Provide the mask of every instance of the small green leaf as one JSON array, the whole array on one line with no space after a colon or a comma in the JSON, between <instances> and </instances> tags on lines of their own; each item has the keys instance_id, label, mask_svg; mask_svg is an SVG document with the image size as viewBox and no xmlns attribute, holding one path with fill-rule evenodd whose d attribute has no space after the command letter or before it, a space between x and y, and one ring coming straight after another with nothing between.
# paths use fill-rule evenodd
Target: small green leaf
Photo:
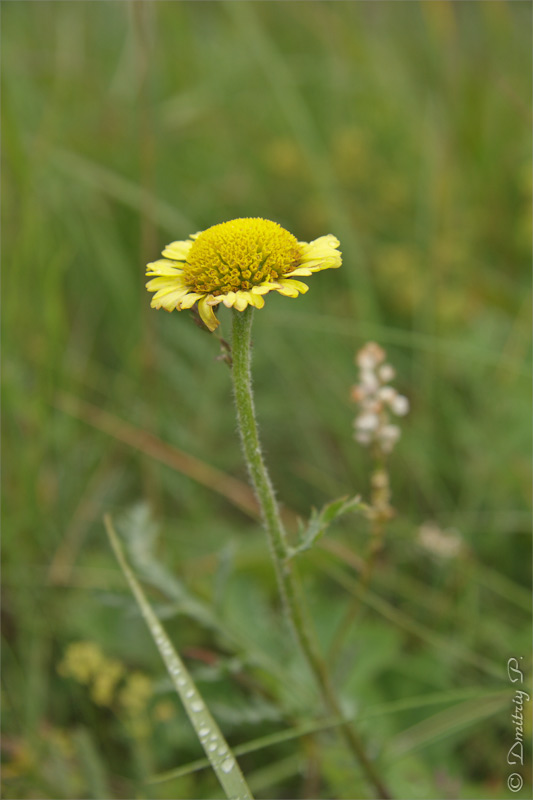
<instances>
[{"instance_id":1,"label":"small green leaf","mask_svg":"<svg viewBox=\"0 0 533 800\"><path fill-rule=\"evenodd\" d=\"M299 541L297 547L289 549L288 559L300 553L311 548L326 532L331 523L347 513L358 511L366 511L367 505L361 501L361 497L358 495L351 498L346 497L342 497L327 504L320 510L312 509L310 518L307 526L300 524Z\"/></svg>"}]
</instances>

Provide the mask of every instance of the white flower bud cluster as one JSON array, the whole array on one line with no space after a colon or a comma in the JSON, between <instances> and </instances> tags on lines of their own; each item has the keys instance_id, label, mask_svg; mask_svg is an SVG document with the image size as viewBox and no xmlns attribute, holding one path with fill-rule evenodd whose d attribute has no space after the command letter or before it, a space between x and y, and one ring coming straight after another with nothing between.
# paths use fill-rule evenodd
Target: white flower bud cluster
<instances>
[{"instance_id":1,"label":"white flower bud cluster","mask_svg":"<svg viewBox=\"0 0 533 800\"><path fill-rule=\"evenodd\" d=\"M409 403L406 397L398 393L396 389L388 385L395 377L395 370L390 364L385 363L386 353L379 345L369 341L356 355L355 361L359 369L359 382L352 389L351 398L361 408L354 421L354 439L364 446L377 446L382 453L386 454L391 452L400 437L401 431L399 426L391 423L391 413L398 417L406 415L409 410Z\"/></svg>"}]
</instances>

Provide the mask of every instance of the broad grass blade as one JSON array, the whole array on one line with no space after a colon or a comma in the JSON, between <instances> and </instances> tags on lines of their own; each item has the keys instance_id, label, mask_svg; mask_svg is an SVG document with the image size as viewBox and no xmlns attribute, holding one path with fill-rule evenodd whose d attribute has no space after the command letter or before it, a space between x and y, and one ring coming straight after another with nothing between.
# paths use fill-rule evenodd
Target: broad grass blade
<instances>
[{"instance_id":1,"label":"broad grass blade","mask_svg":"<svg viewBox=\"0 0 533 800\"><path fill-rule=\"evenodd\" d=\"M110 517L106 514L104 521L109 539L120 566L125 576L167 669L172 682L183 704L200 742L223 789L229 800L254 800L234 756L187 670L150 605L141 586L127 562L122 545L114 528Z\"/></svg>"}]
</instances>

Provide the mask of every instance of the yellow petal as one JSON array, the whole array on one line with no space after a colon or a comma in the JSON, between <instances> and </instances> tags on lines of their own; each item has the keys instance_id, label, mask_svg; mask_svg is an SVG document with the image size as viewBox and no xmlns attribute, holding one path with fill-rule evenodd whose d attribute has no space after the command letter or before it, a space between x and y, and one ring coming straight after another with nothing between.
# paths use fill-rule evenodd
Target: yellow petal
<instances>
[{"instance_id":1,"label":"yellow petal","mask_svg":"<svg viewBox=\"0 0 533 800\"><path fill-rule=\"evenodd\" d=\"M260 295L249 292L249 303L259 309L263 308L265 303L264 297Z\"/></svg>"},{"instance_id":2,"label":"yellow petal","mask_svg":"<svg viewBox=\"0 0 533 800\"><path fill-rule=\"evenodd\" d=\"M219 305L224 299L224 295L212 296L214 295L208 295L207 300L208 304L214 307L215 306Z\"/></svg>"},{"instance_id":3,"label":"yellow petal","mask_svg":"<svg viewBox=\"0 0 533 800\"><path fill-rule=\"evenodd\" d=\"M247 301L247 304L252 305L258 308L262 308L265 301L261 295L254 294L250 291L241 291L239 294L241 295L242 299Z\"/></svg>"},{"instance_id":4,"label":"yellow petal","mask_svg":"<svg viewBox=\"0 0 533 800\"><path fill-rule=\"evenodd\" d=\"M156 291L160 289L170 285L175 286L176 282L173 278L165 277L158 276L148 281L145 285L148 291Z\"/></svg>"},{"instance_id":5,"label":"yellow petal","mask_svg":"<svg viewBox=\"0 0 533 800\"><path fill-rule=\"evenodd\" d=\"M242 311L249 305L248 293L244 291L237 291L235 299L233 305L238 311Z\"/></svg>"},{"instance_id":6,"label":"yellow petal","mask_svg":"<svg viewBox=\"0 0 533 800\"><path fill-rule=\"evenodd\" d=\"M175 262L164 259L160 259L160 260L147 264L147 275L151 275L170 276L183 273L182 267Z\"/></svg>"},{"instance_id":7,"label":"yellow petal","mask_svg":"<svg viewBox=\"0 0 533 800\"><path fill-rule=\"evenodd\" d=\"M336 252L335 256L322 257L313 261L306 262L306 266L313 272L321 271L322 270L332 268L337 268L341 266L342 263L341 254Z\"/></svg>"},{"instance_id":8,"label":"yellow petal","mask_svg":"<svg viewBox=\"0 0 533 800\"><path fill-rule=\"evenodd\" d=\"M202 320L207 327L210 331L214 331L218 326L219 322L213 310L212 306L207 303L207 297L204 296L198 303L198 309Z\"/></svg>"},{"instance_id":9,"label":"yellow petal","mask_svg":"<svg viewBox=\"0 0 533 800\"><path fill-rule=\"evenodd\" d=\"M262 295L267 293L278 288L280 284L276 282L266 282L253 287L250 291L253 294Z\"/></svg>"},{"instance_id":10,"label":"yellow petal","mask_svg":"<svg viewBox=\"0 0 533 800\"><path fill-rule=\"evenodd\" d=\"M332 248L338 248L340 244L338 238L331 234L327 234L317 238L309 243L303 242L299 242L300 246L308 247L321 248L325 247Z\"/></svg>"},{"instance_id":11,"label":"yellow petal","mask_svg":"<svg viewBox=\"0 0 533 800\"><path fill-rule=\"evenodd\" d=\"M183 300L180 301L179 306L179 310L191 308L198 299L206 297L204 296L206 295L197 293L191 292L184 296Z\"/></svg>"},{"instance_id":12,"label":"yellow petal","mask_svg":"<svg viewBox=\"0 0 533 800\"><path fill-rule=\"evenodd\" d=\"M298 297L299 293L297 290L289 286L281 286L277 290L281 295L294 298Z\"/></svg>"},{"instance_id":13,"label":"yellow petal","mask_svg":"<svg viewBox=\"0 0 533 800\"><path fill-rule=\"evenodd\" d=\"M168 298L173 298L175 307L182 298L186 296L188 290L185 288L175 287L171 287L159 291L154 294L153 301L162 303L164 305L167 301L167 297ZM168 300L168 302L172 302L172 300Z\"/></svg>"},{"instance_id":14,"label":"yellow petal","mask_svg":"<svg viewBox=\"0 0 533 800\"><path fill-rule=\"evenodd\" d=\"M146 285L147 291L153 291L162 295L175 290L182 290L186 293L188 289L184 284L182 280L174 278L156 277L149 281Z\"/></svg>"},{"instance_id":15,"label":"yellow petal","mask_svg":"<svg viewBox=\"0 0 533 800\"><path fill-rule=\"evenodd\" d=\"M287 277L298 275L296 276L309 276L313 274L311 268L307 267L300 267L293 270L284 274Z\"/></svg>"},{"instance_id":16,"label":"yellow petal","mask_svg":"<svg viewBox=\"0 0 533 800\"><path fill-rule=\"evenodd\" d=\"M279 282L282 288L277 290L282 294L286 294L294 297L301 293L307 292L309 288L308 285L300 281L291 279L286 279Z\"/></svg>"},{"instance_id":17,"label":"yellow petal","mask_svg":"<svg viewBox=\"0 0 533 800\"><path fill-rule=\"evenodd\" d=\"M233 306L237 296L235 292L232 291L222 296L222 302L223 302L225 306L229 308Z\"/></svg>"},{"instance_id":18,"label":"yellow petal","mask_svg":"<svg viewBox=\"0 0 533 800\"><path fill-rule=\"evenodd\" d=\"M190 239L186 241L175 241L166 246L162 254L167 258L179 261L185 261L188 255L193 243Z\"/></svg>"},{"instance_id":19,"label":"yellow petal","mask_svg":"<svg viewBox=\"0 0 533 800\"><path fill-rule=\"evenodd\" d=\"M183 297L183 290L177 290L173 292L164 294L158 293L152 298L151 305L152 308L163 308L168 311L179 309L181 301Z\"/></svg>"},{"instance_id":20,"label":"yellow petal","mask_svg":"<svg viewBox=\"0 0 533 800\"><path fill-rule=\"evenodd\" d=\"M317 239L309 243L299 243L301 251L300 267L307 268L314 272L329 268L336 268L341 266L342 260L342 255L337 249L339 245L339 241L335 236L328 234Z\"/></svg>"}]
</instances>

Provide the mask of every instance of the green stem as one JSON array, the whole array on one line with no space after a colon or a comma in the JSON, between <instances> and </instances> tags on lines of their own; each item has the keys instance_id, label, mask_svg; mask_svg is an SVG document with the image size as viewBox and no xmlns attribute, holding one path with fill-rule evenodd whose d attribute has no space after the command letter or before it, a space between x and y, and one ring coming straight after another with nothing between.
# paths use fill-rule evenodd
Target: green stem
<instances>
[{"instance_id":1,"label":"green stem","mask_svg":"<svg viewBox=\"0 0 533 800\"><path fill-rule=\"evenodd\" d=\"M306 614L293 565L287 558L288 552L286 535L280 516L274 492L262 454L255 415L251 379L251 330L254 308L248 307L244 312L233 310L232 373L238 423L245 458L255 492L261 508L263 520L268 537L279 587L286 612L299 645L320 688L326 707L335 715L343 716L336 694L331 683L325 663L319 650L311 624ZM363 745L353 725L346 721L339 727L345 739L368 779L382 798L391 798L391 795L374 766L367 756Z\"/></svg>"}]
</instances>

